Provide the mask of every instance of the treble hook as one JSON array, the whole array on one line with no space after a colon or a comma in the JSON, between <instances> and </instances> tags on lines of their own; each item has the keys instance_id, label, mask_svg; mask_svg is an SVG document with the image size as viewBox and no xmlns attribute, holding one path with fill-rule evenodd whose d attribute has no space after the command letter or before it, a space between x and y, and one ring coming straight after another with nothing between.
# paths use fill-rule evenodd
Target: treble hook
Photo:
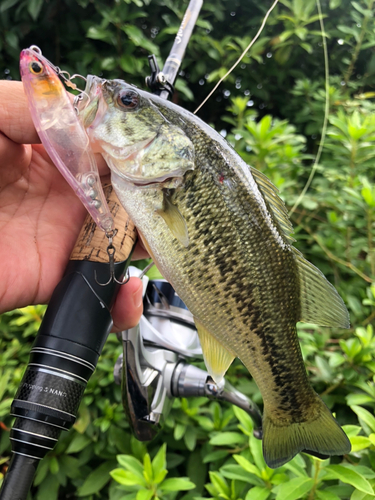
<instances>
[{"instance_id":1,"label":"treble hook","mask_svg":"<svg viewBox=\"0 0 375 500\"><path fill-rule=\"evenodd\" d=\"M115 264L114 257L116 250L112 242L114 237L117 233L117 229L110 232L111 233L106 232L106 236L109 242L108 246L106 250L109 258L109 272L110 276L108 281L105 283L100 283L97 279L97 274L95 269L94 275L96 283L101 286L108 286L112 281L120 285L124 285L130 280L129 271L127 271L127 277L122 281L117 280L115 276Z\"/></svg>"},{"instance_id":2,"label":"treble hook","mask_svg":"<svg viewBox=\"0 0 375 500\"><path fill-rule=\"evenodd\" d=\"M68 71L62 70L57 66L52 63L51 61L47 60L49 64L56 73L63 81L66 86L72 89L80 92L79 99L82 99L84 94L87 98L90 103L90 97L85 91L80 89L72 80L75 78L82 78L87 84L87 78L79 74L75 74L71 76ZM37 45L33 45L28 48L41 56L43 55L41 50ZM78 110L76 106L76 101L77 95L74 100L74 107L78 115Z\"/></svg>"}]
</instances>

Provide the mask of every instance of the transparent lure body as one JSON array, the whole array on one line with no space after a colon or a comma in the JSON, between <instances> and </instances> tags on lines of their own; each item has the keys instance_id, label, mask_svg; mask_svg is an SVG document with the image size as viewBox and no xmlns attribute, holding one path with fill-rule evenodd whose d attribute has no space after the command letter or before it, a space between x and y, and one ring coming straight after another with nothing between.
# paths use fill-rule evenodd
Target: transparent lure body
<instances>
[{"instance_id":1,"label":"transparent lure body","mask_svg":"<svg viewBox=\"0 0 375 500\"><path fill-rule=\"evenodd\" d=\"M114 222L105 199L94 154L91 150L87 134L79 119L66 91L55 70L46 58L33 48L22 50L20 58L20 71L32 118L39 136L49 156L80 199L98 226L107 233L114 228Z\"/></svg>"}]
</instances>

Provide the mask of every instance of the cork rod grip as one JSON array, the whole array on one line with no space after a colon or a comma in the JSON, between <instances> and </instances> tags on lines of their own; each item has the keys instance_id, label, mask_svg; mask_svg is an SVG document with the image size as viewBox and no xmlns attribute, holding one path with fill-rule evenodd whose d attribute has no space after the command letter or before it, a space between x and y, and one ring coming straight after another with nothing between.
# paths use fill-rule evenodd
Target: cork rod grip
<instances>
[{"instance_id":1,"label":"cork rod grip","mask_svg":"<svg viewBox=\"0 0 375 500\"><path fill-rule=\"evenodd\" d=\"M115 221L115 226L117 233L113 240L116 251L114 258L115 262L119 262L126 261L132 250L137 238L137 233L133 223L120 203L114 190L111 184L106 184L103 188L109 207ZM103 231L99 229L88 213L69 260L88 260L94 262L99 262L108 263L108 256L107 252L108 240Z\"/></svg>"}]
</instances>

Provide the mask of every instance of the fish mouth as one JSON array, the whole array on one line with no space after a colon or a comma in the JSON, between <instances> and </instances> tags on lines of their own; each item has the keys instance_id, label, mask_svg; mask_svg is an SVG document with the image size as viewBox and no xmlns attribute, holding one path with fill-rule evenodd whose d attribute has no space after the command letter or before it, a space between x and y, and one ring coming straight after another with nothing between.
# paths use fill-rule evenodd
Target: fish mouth
<instances>
[{"instance_id":1,"label":"fish mouth","mask_svg":"<svg viewBox=\"0 0 375 500\"><path fill-rule=\"evenodd\" d=\"M112 172L125 181L128 185L132 185L134 188L149 189L157 189L170 188L170 189L178 187L183 181L183 173L180 168L173 171L166 172L165 175L161 175L156 177L140 177L139 175L135 175L128 172L124 172L117 164L116 160L109 155L105 154L103 156Z\"/></svg>"},{"instance_id":2,"label":"fish mouth","mask_svg":"<svg viewBox=\"0 0 375 500\"><path fill-rule=\"evenodd\" d=\"M172 189L177 187L183 182L183 177L177 177L169 176L163 179L160 178L142 182L138 181L130 181L136 188L147 189L166 189L164 188Z\"/></svg>"},{"instance_id":3,"label":"fish mouth","mask_svg":"<svg viewBox=\"0 0 375 500\"><path fill-rule=\"evenodd\" d=\"M122 148L115 147L108 143L102 144L102 148L107 152L103 155L111 169L116 172L119 176L127 182L138 188L158 188L170 187L168 188L176 187L182 183L185 170L181 168L180 162L176 162L176 168L169 170L162 175L154 176L147 176L143 169L142 158L157 138L157 133L154 137ZM126 171L119 165L123 165L123 161L129 165L134 164L133 171Z\"/></svg>"}]
</instances>

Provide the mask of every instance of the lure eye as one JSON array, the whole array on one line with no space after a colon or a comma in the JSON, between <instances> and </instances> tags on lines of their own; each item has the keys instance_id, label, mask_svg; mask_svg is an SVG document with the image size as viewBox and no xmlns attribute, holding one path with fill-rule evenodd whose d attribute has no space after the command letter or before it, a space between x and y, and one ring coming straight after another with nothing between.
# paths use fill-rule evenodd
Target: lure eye
<instances>
[{"instance_id":1,"label":"lure eye","mask_svg":"<svg viewBox=\"0 0 375 500\"><path fill-rule=\"evenodd\" d=\"M132 90L126 90L121 92L120 92L118 96L117 101L120 106L129 110L133 110L138 107L139 102L139 98L138 93Z\"/></svg>"},{"instance_id":2,"label":"lure eye","mask_svg":"<svg viewBox=\"0 0 375 500\"><path fill-rule=\"evenodd\" d=\"M38 75L36 74L41 74L43 70L43 67L41 63L36 61L33 61L29 66L29 68L31 72L32 73Z\"/></svg>"}]
</instances>

